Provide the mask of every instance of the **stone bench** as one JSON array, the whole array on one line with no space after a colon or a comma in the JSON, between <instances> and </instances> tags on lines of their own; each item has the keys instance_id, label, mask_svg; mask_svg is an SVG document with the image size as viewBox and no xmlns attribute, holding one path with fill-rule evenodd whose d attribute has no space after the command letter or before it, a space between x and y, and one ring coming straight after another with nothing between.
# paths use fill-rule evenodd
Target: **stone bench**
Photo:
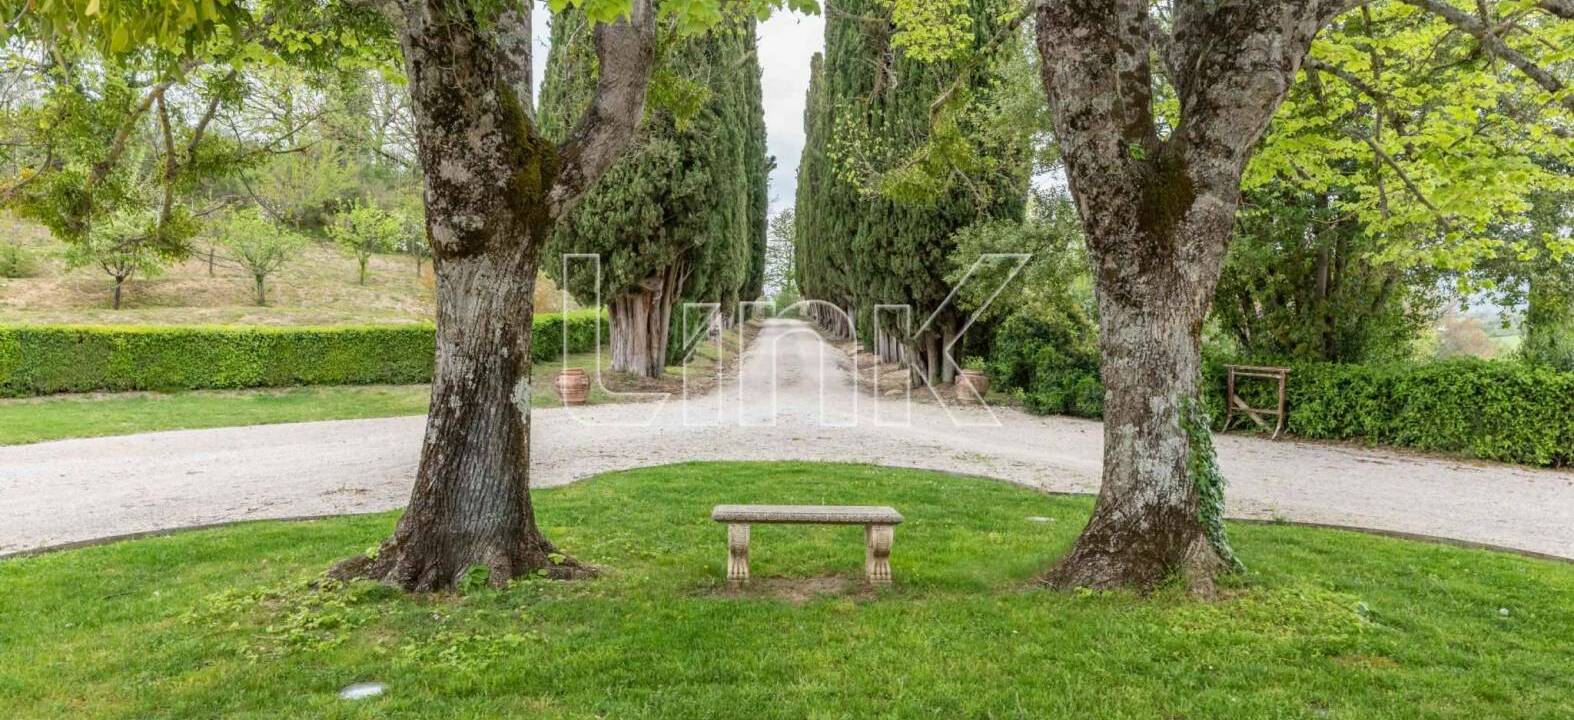
<instances>
[{"instance_id":1,"label":"stone bench","mask_svg":"<svg viewBox=\"0 0 1574 720\"><path fill-rule=\"evenodd\" d=\"M727 577L730 582L742 582L748 579L749 528L751 524L770 523L781 524L865 525L866 558L865 569L868 582L885 585L891 582L889 559L894 535L894 526L904 521L902 515L891 507L877 506L735 505L717 505L710 516L714 521L728 524L728 552Z\"/></svg>"}]
</instances>

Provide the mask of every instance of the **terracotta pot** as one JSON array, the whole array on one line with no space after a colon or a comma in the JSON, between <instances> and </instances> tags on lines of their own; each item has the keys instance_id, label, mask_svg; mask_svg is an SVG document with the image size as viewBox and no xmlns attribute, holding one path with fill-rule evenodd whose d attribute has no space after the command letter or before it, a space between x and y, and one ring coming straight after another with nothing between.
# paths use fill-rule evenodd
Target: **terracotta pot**
<instances>
[{"instance_id":1,"label":"terracotta pot","mask_svg":"<svg viewBox=\"0 0 1574 720\"><path fill-rule=\"evenodd\" d=\"M575 368L562 371L557 374L554 380L554 388L561 401L566 405L581 405L587 402L590 386L590 379L582 369Z\"/></svg>"},{"instance_id":2,"label":"terracotta pot","mask_svg":"<svg viewBox=\"0 0 1574 720\"><path fill-rule=\"evenodd\" d=\"M963 369L958 375L956 381L957 399L961 402L979 402L988 392L990 381L986 372L978 370ZM972 388L973 392L967 391L968 386Z\"/></svg>"}]
</instances>

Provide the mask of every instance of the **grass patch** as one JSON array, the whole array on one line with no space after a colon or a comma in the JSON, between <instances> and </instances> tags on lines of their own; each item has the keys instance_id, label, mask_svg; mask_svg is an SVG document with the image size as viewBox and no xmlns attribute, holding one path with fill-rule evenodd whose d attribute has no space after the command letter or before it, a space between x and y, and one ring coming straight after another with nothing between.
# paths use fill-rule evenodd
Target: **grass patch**
<instances>
[{"instance_id":1,"label":"grass patch","mask_svg":"<svg viewBox=\"0 0 1574 720\"><path fill-rule=\"evenodd\" d=\"M430 393L427 385L405 386L339 386L239 391L202 391L54 396L34 399L0 400L0 446L73 438L98 437L170 430L243 426L278 423L371 418L425 414Z\"/></svg>"},{"instance_id":2,"label":"grass patch","mask_svg":"<svg viewBox=\"0 0 1574 720\"><path fill-rule=\"evenodd\" d=\"M461 597L407 598L369 583L312 592L304 583L333 561L384 538L395 519L387 514L302 523L257 523L0 562L0 717L61 718L492 718L866 718L1564 718L1574 714L1574 682L1568 650L1574 641L1574 566L1511 555L1327 530L1256 524L1231 525L1232 540L1251 571L1228 582L1226 600L1202 605L1170 592L1144 598L1118 593L1060 593L1032 589L1025 583L1068 547L1089 512L1089 499L1046 496L1006 484L925 472L845 465L724 463L683 465L626 472L536 494L542 525L563 548L605 570L600 580L575 583L529 581ZM706 517L717 502L890 503L908 518L896 531L892 589L863 589L860 528L757 526L753 535L755 587L730 593L722 583L725 530ZM338 688L365 679L388 683L389 694L357 704L336 699Z\"/></svg>"},{"instance_id":3,"label":"grass patch","mask_svg":"<svg viewBox=\"0 0 1574 720\"><path fill-rule=\"evenodd\" d=\"M426 414L431 390L426 384L401 386L324 386L234 391L199 391L63 395L21 399L0 399L0 446L65 439L109 436L171 430L231 427L280 423L393 417ZM592 383L588 405L648 399L637 395L618 396L606 388L645 392L681 392L681 367L673 366L660 381L635 380L612 373L610 352L602 351L599 361L607 384ZM554 374L566 368L581 368L593 374L597 365L597 353L584 353L534 364L531 391L532 407L547 408L561 405L552 384ZM729 331L720 358L710 346L701 346L689 368L693 392L702 392L713 384L717 364L730 362L736 355L737 334Z\"/></svg>"}]
</instances>

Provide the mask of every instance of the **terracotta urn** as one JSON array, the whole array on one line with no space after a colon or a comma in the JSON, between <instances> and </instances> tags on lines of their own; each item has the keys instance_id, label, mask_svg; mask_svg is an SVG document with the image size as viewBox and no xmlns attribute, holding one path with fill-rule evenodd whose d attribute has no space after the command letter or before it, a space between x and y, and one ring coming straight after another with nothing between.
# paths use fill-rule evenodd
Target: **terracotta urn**
<instances>
[{"instance_id":1,"label":"terracotta urn","mask_svg":"<svg viewBox=\"0 0 1574 720\"><path fill-rule=\"evenodd\" d=\"M979 402L987 394L990 383L989 377L985 371L968 369L962 369L955 380L957 397L960 402ZM972 388L971 393L967 388Z\"/></svg>"},{"instance_id":2,"label":"terracotta urn","mask_svg":"<svg viewBox=\"0 0 1574 720\"><path fill-rule=\"evenodd\" d=\"M559 372L554 378L554 388L561 401L566 405L581 405L587 402L590 386L590 379L583 369L573 368Z\"/></svg>"}]
</instances>

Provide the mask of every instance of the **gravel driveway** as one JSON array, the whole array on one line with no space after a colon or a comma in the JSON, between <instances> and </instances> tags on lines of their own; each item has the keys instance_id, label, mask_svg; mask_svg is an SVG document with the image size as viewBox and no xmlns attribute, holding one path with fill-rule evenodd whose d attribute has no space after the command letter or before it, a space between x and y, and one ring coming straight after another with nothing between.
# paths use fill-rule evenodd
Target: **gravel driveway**
<instances>
[{"instance_id":1,"label":"gravel driveway","mask_svg":"<svg viewBox=\"0 0 1574 720\"><path fill-rule=\"evenodd\" d=\"M1097 492L1103 438L1097 421L1032 416L1010 409L948 408L873 396L853 389L846 356L797 321L770 320L731 379L715 393L694 399L539 410L534 413L534 481L537 486L563 485L606 471L692 460L830 460L932 469L990 476L1055 492ZM425 419L408 417L171 432L0 447L0 554L105 537L237 520L380 511L401 507L408 498ZM1358 448L1225 435L1216 441L1227 479L1230 517L1292 520L1443 537L1574 558L1574 472L1536 469Z\"/></svg>"}]
</instances>

